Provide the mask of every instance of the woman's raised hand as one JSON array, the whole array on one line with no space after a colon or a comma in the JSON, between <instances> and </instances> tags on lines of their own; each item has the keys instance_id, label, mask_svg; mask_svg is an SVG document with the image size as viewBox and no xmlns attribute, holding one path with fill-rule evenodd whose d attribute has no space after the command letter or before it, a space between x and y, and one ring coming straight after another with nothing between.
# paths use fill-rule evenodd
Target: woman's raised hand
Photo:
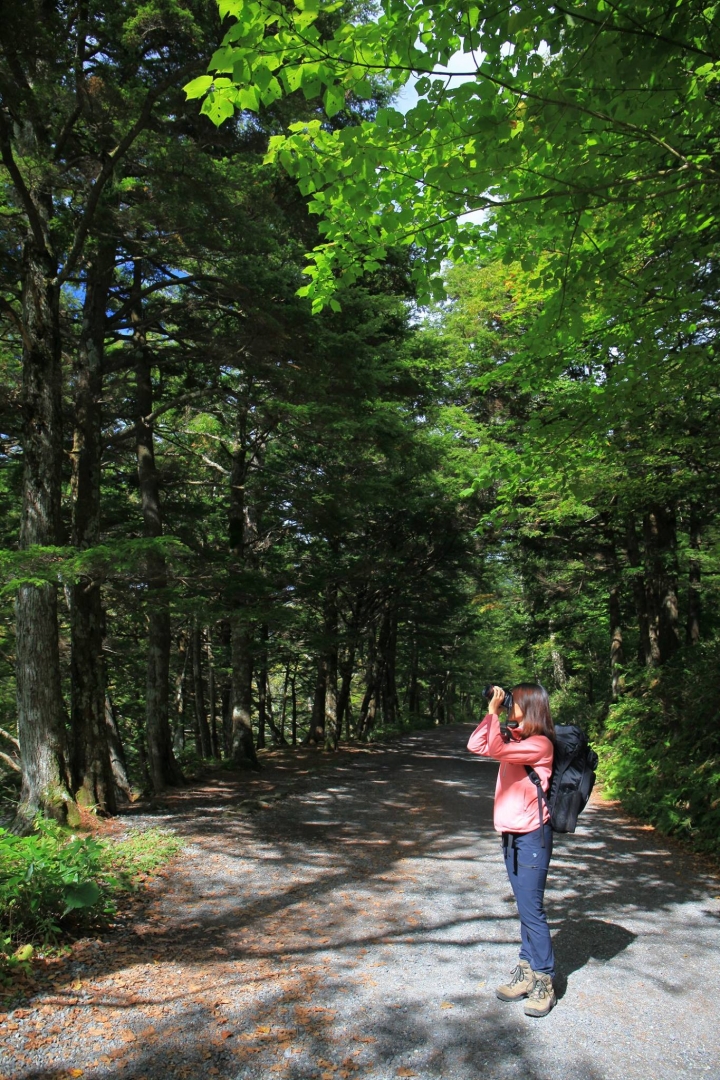
<instances>
[{"instance_id":1,"label":"woman's raised hand","mask_svg":"<svg viewBox=\"0 0 720 1080\"><path fill-rule=\"evenodd\" d=\"M499 716L500 708L502 707L505 696L503 688L497 686L493 686L493 695L488 706L488 712Z\"/></svg>"}]
</instances>

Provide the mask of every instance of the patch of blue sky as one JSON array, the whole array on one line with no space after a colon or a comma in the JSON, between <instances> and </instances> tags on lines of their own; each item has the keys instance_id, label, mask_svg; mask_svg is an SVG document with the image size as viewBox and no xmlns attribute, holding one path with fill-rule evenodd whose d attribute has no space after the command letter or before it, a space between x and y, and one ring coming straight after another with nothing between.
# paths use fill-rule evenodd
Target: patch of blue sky
<instances>
[{"instance_id":1,"label":"patch of blue sky","mask_svg":"<svg viewBox=\"0 0 720 1080\"><path fill-rule=\"evenodd\" d=\"M458 52L453 55L446 66L439 65L434 68L432 78L445 78L447 88L451 89L462 84L476 79L478 69L484 58L484 53L475 51L470 53ZM423 75L418 74L411 77L398 93L393 102L394 107L404 115L415 107L419 99L416 89L416 84ZM469 211L458 219L462 224L480 224L487 218L487 211L483 209Z\"/></svg>"}]
</instances>

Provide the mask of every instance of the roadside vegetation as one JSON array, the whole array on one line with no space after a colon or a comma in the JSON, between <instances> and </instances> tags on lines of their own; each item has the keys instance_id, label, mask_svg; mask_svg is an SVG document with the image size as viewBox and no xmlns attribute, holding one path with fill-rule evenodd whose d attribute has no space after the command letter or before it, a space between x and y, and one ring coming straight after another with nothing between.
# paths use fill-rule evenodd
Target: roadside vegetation
<instances>
[{"instance_id":1,"label":"roadside vegetation","mask_svg":"<svg viewBox=\"0 0 720 1080\"><path fill-rule=\"evenodd\" d=\"M137 887L139 878L154 873L181 849L181 841L162 829L138 830L119 840L109 840L71 831L54 822L40 819L33 833L22 838L0 829L0 983L9 983L26 969L35 956L54 952L74 937L104 930L112 923L121 894Z\"/></svg>"}]
</instances>

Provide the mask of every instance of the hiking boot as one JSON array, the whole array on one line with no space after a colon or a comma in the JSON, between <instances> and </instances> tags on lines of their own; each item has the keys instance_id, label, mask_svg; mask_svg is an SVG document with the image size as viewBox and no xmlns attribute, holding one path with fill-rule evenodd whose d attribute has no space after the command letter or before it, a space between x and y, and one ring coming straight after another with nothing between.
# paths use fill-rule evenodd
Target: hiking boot
<instances>
[{"instance_id":1,"label":"hiking boot","mask_svg":"<svg viewBox=\"0 0 720 1080\"><path fill-rule=\"evenodd\" d=\"M534 985L528 995L524 1010L526 1015L533 1017L543 1017L549 1013L557 1001L550 975L544 973L532 972L534 979Z\"/></svg>"},{"instance_id":2,"label":"hiking boot","mask_svg":"<svg viewBox=\"0 0 720 1080\"><path fill-rule=\"evenodd\" d=\"M521 959L513 971L509 983L499 986L496 991L497 998L504 1001L515 1001L527 996L534 987L534 975L530 965L527 961Z\"/></svg>"}]
</instances>

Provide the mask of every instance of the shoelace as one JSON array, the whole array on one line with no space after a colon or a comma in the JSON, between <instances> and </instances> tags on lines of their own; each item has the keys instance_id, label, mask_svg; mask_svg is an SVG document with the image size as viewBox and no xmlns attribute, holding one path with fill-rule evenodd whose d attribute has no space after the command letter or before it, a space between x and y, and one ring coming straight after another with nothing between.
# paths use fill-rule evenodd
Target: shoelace
<instances>
[{"instance_id":1,"label":"shoelace","mask_svg":"<svg viewBox=\"0 0 720 1080\"><path fill-rule=\"evenodd\" d=\"M535 984L529 995L529 998L536 998L541 1000L548 996L549 996L550 991L544 980L540 979L536 979Z\"/></svg>"},{"instance_id":2,"label":"shoelace","mask_svg":"<svg viewBox=\"0 0 720 1080\"><path fill-rule=\"evenodd\" d=\"M510 987L514 986L518 983L525 981L525 970L519 965L512 971L512 978L510 983Z\"/></svg>"}]
</instances>

